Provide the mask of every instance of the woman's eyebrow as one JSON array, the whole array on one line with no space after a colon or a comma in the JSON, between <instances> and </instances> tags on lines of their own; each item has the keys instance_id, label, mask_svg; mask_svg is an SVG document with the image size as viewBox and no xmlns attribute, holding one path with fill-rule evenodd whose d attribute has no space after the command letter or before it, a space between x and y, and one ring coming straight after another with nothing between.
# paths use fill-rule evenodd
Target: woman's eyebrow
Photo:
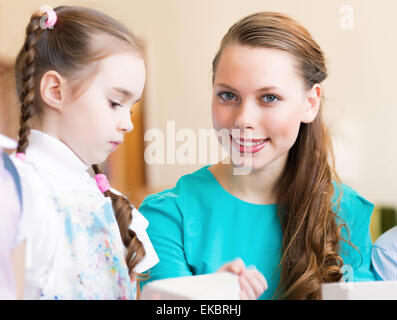
<instances>
[{"instance_id":1,"label":"woman's eyebrow","mask_svg":"<svg viewBox=\"0 0 397 320\"><path fill-rule=\"evenodd\" d=\"M276 90L282 90L282 89L276 86L266 86L257 90L257 92L267 91ZM219 86L224 87L228 89L233 91L237 91L238 93L238 90L229 85L222 83L217 83L216 86Z\"/></svg>"},{"instance_id":2,"label":"woman's eyebrow","mask_svg":"<svg viewBox=\"0 0 397 320\"><path fill-rule=\"evenodd\" d=\"M266 86L257 90L258 92L261 91L265 91L278 90L282 90L282 89L276 86Z\"/></svg>"},{"instance_id":3,"label":"woman's eyebrow","mask_svg":"<svg viewBox=\"0 0 397 320\"><path fill-rule=\"evenodd\" d=\"M233 87L223 83L216 83L215 86L220 86L228 89L234 91L238 91L237 89L233 88Z\"/></svg>"}]
</instances>

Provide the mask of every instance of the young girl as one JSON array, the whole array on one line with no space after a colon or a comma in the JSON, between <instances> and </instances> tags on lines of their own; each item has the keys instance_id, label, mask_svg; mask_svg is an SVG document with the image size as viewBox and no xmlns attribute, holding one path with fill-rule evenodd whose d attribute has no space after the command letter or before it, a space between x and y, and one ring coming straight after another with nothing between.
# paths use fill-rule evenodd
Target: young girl
<instances>
[{"instance_id":1,"label":"young girl","mask_svg":"<svg viewBox=\"0 0 397 320\"><path fill-rule=\"evenodd\" d=\"M29 223L21 216L22 204L21 186L19 177L15 167L7 155L1 148L10 149L14 149L16 145L15 141L10 139L6 136L0 135L0 202L1 212L0 235L0 299L8 299L23 298L24 268L24 259L25 241L29 227Z\"/></svg>"},{"instance_id":2,"label":"young girl","mask_svg":"<svg viewBox=\"0 0 397 320\"><path fill-rule=\"evenodd\" d=\"M350 188L339 183L333 167L331 142L322 119L322 82L327 75L323 52L303 26L283 14L268 12L252 14L233 25L224 37L213 61L213 86L212 115L215 129L228 133L219 140L231 145L230 162L207 166L191 174L181 177L174 188L147 197L139 209L150 222L148 233L159 256L161 262L151 269L151 280L170 277L209 273L219 269L232 271L239 275L242 298L321 299L321 283L340 281L344 275L353 280L375 280L370 265L371 242L369 224L373 206Z\"/></svg>"},{"instance_id":3,"label":"young girl","mask_svg":"<svg viewBox=\"0 0 397 320\"><path fill-rule=\"evenodd\" d=\"M145 71L141 50L137 40L124 26L102 13L88 8L62 6L42 13L33 14L26 30L26 40L16 60L16 82L21 105L21 116L17 152L14 159L21 176L24 204L24 213L32 218L31 235L27 239L25 299L134 299L136 295L136 277L159 261L146 233L147 221L134 209L126 198L110 188L105 176L101 174L97 164L102 162L122 143L124 135L133 129L129 108L140 99L144 87ZM90 165L96 174L94 180L89 173Z\"/></svg>"}]
</instances>

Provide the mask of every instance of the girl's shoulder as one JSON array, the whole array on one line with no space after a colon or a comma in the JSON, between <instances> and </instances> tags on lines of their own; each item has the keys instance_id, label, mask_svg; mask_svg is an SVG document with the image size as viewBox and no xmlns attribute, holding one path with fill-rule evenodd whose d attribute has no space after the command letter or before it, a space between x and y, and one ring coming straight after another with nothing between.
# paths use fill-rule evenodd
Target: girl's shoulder
<instances>
[{"instance_id":1,"label":"girl's shoulder","mask_svg":"<svg viewBox=\"0 0 397 320\"><path fill-rule=\"evenodd\" d=\"M20 179L22 194L23 206L25 210L29 206L32 212L32 203L36 202L35 199L44 197L49 192L49 188L44 182L39 173L33 164L28 162L24 162L17 158L13 153L10 158L15 166Z\"/></svg>"},{"instance_id":2,"label":"girl's shoulder","mask_svg":"<svg viewBox=\"0 0 397 320\"><path fill-rule=\"evenodd\" d=\"M35 167L33 164L21 161L20 159L16 158L15 154L11 154L10 157L16 169L20 179L22 194L23 203L26 204L30 203L35 197L39 196L44 193L46 189L47 189Z\"/></svg>"},{"instance_id":3,"label":"girl's shoulder","mask_svg":"<svg viewBox=\"0 0 397 320\"><path fill-rule=\"evenodd\" d=\"M33 176L37 175L37 173L35 170L33 165L27 162L22 161L18 158L16 157L15 153L14 153L9 156L17 170L18 173L21 179L31 178Z\"/></svg>"}]
</instances>

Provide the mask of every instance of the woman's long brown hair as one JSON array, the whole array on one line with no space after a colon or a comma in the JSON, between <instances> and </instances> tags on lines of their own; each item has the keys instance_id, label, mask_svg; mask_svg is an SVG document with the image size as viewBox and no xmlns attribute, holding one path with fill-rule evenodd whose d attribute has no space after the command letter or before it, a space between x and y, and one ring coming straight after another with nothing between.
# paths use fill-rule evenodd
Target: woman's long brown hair
<instances>
[{"instance_id":1,"label":"woman's long brown hair","mask_svg":"<svg viewBox=\"0 0 397 320\"><path fill-rule=\"evenodd\" d=\"M283 233L280 283L277 291L281 290L280 297L286 299L321 299L321 283L339 281L342 277L341 269L343 261L338 252L340 241L344 241L341 236L341 229L346 224L337 224L337 214L340 198L332 204L332 200L335 192L333 181L339 185L340 181L335 171L333 151L330 137L322 119L321 111L323 103L321 98L320 110L315 120L308 124L302 122L296 142L290 150L285 168L279 181L277 191L280 219ZM244 18L232 26L223 38L218 52L213 61L213 78L214 80L217 65L225 47L232 44L278 49L290 53L298 62L298 71L304 82L306 90L312 88L314 84L320 83L328 76L323 52L304 27L289 17L279 13L269 12L260 12Z\"/></svg>"},{"instance_id":2,"label":"woman's long brown hair","mask_svg":"<svg viewBox=\"0 0 397 320\"><path fill-rule=\"evenodd\" d=\"M96 10L82 7L61 6L54 9L57 14L57 21L53 29L42 29L39 22L43 17L44 13L33 13L26 29L26 36L25 41L17 57L15 67L16 84L21 106L20 125L17 152L23 153L27 150L32 117L39 117L42 113L42 102L39 92L39 84L44 73L50 70L54 70L71 82L74 88L80 88L82 83L87 81L88 76L93 77L96 62L118 50L128 48L141 55L141 48L138 41L130 31L124 26L110 17ZM129 229L132 219L132 206L127 198L117 195L110 191L106 191L104 195L111 198L114 211L123 243L127 250L126 259L130 276L134 275L143 276L134 272L135 266L145 257L145 249L133 230ZM100 168L96 165L91 166L95 173L100 173Z\"/></svg>"}]
</instances>

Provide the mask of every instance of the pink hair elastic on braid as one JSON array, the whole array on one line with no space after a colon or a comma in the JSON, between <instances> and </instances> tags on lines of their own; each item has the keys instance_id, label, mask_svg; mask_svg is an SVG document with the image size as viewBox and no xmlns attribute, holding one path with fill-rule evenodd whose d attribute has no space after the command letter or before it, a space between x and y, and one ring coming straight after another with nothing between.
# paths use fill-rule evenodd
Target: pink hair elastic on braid
<instances>
[{"instance_id":1,"label":"pink hair elastic on braid","mask_svg":"<svg viewBox=\"0 0 397 320\"><path fill-rule=\"evenodd\" d=\"M16 158L17 158L22 161L25 162L26 158L26 157L25 153L24 153L18 152L20 153L16 153Z\"/></svg>"},{"instance_id":2,"label":"pink hair elastic on braid","mask_svg":"<svg viewBox=\"0 0 397 320\"><path fill-rule=\"evenodd\" d=\"M110 185L106 176L107 175L101 174L96 174L94 178L95 178L97 185L101 192L103 193L109 190L110 190Z\"/></svg>"},{"instance_id":3,"label":"pink hair elastic on braid","mask_svg":"<svg viewBox=\"0 0 397 320\"><path fill-rule=\"evenodd\" d=\"M44 12L45 14L40 20L40 27L43 29L54 29L54 25L56 24L57 20L57 15L55 11L49 6L43 6L40 10L40 12Z\"/></svg>"},{"instance_id":4,"label":"pink hair elastic on braid","mask_svg":"<svg viewBox=\"0 0 397 320\"><path fill-rule=\"evenodd\" d=\"M53 28L57 20L57 16L55 11L53 9L49 9L45 11L47 16L47 18L46 23L45 23L48 28Z\"/></svg>"}]
</instances>

